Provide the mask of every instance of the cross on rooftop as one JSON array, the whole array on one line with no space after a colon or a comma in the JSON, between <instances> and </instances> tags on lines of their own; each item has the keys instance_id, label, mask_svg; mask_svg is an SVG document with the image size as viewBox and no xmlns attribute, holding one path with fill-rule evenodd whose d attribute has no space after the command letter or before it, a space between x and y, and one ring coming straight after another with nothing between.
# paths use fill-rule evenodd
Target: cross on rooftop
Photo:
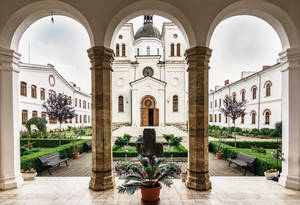
<instances>
[{"instance_id":1,"label":"cross on rooftop","mask_svg":"<svg viewBox=\"0 0 300 205\"><path fill-rule=\"evenodd\" d=\"M136 147L137 149L137 151L140 155L145 156L150 158L155 155L156 156L161 156L163 152L163 145L160 143L156 143L156 136L155 129L151 129L147 128L148 129L144 129L143 134L143 143L137 143Z\"/></svg>"}]
</instances>

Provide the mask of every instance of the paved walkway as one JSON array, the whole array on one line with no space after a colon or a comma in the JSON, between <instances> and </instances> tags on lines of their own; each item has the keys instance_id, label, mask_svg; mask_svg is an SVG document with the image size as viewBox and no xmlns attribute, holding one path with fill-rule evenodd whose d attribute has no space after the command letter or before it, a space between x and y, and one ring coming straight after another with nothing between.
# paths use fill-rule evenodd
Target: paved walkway
<instances>
[{"instance_id":1,"label":"paved walkway","mask_svg":"<svg viewBox=\"0 0 300 205\"><path fill-rule=\"evenodd\" d=\"M211 190L202 192L189 189L178 179L173 181L174 183L171 188L163 187L160 196L160 205L300 205L300 192L284 188L274 181L267 180L263 177L211 177L212 186ZM20 188L6 191L0 191L0 204L10 205L14 204L37 205L141 205L141 193L139 190L133 195L119 194L116 188L101 192L94 192L88 188L90 179L89 177L39 177L34 181L27 181ZM116 187L124 181L116 180Z\"/></svg>"},{"instance_id":2,"label":"paved walkway","mask_svg":"<svg viewBox=\"0 0 300 205\"><path fill-rule=\"evenodd\" d=\"M85 153L81 154L79 159L73 160L75 159L71 159L69 162L69 166L64 166L66 165L62 164L61 167L53 168L52 175L53 173L52 177L65 176L71 177L80 176L91 176L92 162L91 158L93 154L89 153ZM209 153L209 172L211 176L242 176L243 172L244 171L234 165L231 165L231 167L228 167L228 162L224 160L216 159L215 155L211 153ZM175 162L178 163L183 169L187 169L188 163L186 162ZM47 171L45 171L40 175L43 176L50 176ZM254 174L248 172L247 176L250 176Z\"/></svg>"}]
</instances>

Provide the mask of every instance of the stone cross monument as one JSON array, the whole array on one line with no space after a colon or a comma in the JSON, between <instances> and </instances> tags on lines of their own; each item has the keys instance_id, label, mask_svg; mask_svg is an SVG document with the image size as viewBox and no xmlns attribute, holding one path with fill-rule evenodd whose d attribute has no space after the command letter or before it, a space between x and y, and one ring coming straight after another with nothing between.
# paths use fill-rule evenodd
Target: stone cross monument
<instances>
[{"instance_id":1,"label":"stone cross monument","mask_svg":"<svg viewBox=\"0 0 300 205\"><path fill-rule=\"evenodd\" d=\"M156 136L155 129L150 129L146 128L143 132L143 143L138 143L136 144L137 152L141 155L145 157L149 157L150 158L155 155L156 156L161 156L163 153L163 147L162 143L156 143Z\"/></svg>"}]
</instances>

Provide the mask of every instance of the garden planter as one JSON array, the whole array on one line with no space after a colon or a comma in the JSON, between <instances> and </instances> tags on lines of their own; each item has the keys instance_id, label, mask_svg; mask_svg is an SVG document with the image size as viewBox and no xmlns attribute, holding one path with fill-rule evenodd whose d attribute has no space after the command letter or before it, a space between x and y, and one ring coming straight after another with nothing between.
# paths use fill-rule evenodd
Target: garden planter
<instances>
[{"instance_id":1,"label":"garden planter","mask_svg":"<svg viewBox=\"0 0 300 205\"><path fill-rule=\"evenodd\" d=\"M271 180L276 177L278 177L279 173L279 171L275 171L277 172L264 172L264 174L266 178L266 179Z\"/></svg>"},{"instance_id":2,"label":"garden planter","mask_svg":"<svg viewBox=\"0 0 300 205\"><path fill-rule=\"evenodd\" d=\"M22 173L22 176L25 181L34 180L37 175L37 172L32 172L34 173Z\"/></svg>"},{"instance_id":3,"label":"garden planter","mask_svg":"<svg viewBox=\"0 0 300 205\"><path fill-rule=\"evenodd\" d=\"M159 202L160 198L159 199L160 191L162 187L160 183L157 184L160 186L153 188L151 188L141 187L142 201L143 201L150 204L155 204Z\"/></svg>"},{"instance_id":4,"label":"garden planter","mask_svg":"<svg viewBox=\"0 0 300 205\"><path fill-rule=\"evenodd\" d=\"M223 153L218 153L217 151L216 156L218 159L222 159L223 157Z\"/></svg>"},{"instance_id":5,"label":"garden planter","mask_svg":"<svg viewBox=\"0 0 300 205\"><path fill-rule=\"evenodd\" d=\"M73 155L74 160L75 159L79 158L79 155L81 154L77 153L72 153Z\"/></svg>"}]
</instances>

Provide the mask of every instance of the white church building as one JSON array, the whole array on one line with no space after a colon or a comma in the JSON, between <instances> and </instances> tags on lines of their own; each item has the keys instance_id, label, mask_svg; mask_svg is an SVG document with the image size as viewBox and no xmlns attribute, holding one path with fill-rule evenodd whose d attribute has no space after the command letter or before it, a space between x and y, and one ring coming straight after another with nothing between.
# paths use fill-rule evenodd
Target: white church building
<instances>
[{"instance_id":1,"label":"white church building","mask_svg":"<svg viewBox=\"0 0 300 205\"><path fill-rule=\"evenodd\" d=\"M115 41L115 59L113 63L112 84L112 101L113 105L112 118L112 123L121 125L124 124L136 127L145 126L184 125L187 121L187 107L186 64L184 54L186 47L184 37L174 23L168 22L164 22L162 28L162 34L153 24L153 20L152 16L144 16L144 25L137 30L134 36L133 24L129 23L125 24L120 30Z\"/></svg>"},{"instance_id":2,"label":"white church building","mask_svg":"<svg viewBox=\"0 0 300 205\"><path fill-rule=\"evenodd\" d=\"M48 120L47 129L53 129L59 127L59 123L57 121L49 120L48 115L47 117L45 111L42 107L43 103L47 100L48 96L53 94L57 95L62 94L69 96L72 102L71 106L73 106L75 110L75 114L77 115L74 119L66 121L62 124L63 129L69 126L78 127L87 126L91 126L91 98L90 94L85 93L81 91L79 87L73 82L69 82L61 75L57 71L52 64L44 65L29 64L21 63L19 67L20 71L19 76L20 81L19 100L19 107L20 113L19 113L21 128L23 130L25 130L25 125L27 121L31 118L36 116L45 118Z\"/></svg>"},{"instance_id":3,"label":"white church building","mask_svg":"<svg viewBox=\"0 0 300 205\"><path fill-rule=\"evenodd\" d=\"M264 128L275 128L275 124L282 121L282 94L281 92L282 88L281 83L282 67L280 63L278 63L272 66L263 66L262 70L258 72L241 72L241 79L229 84L229 80L225 80L224 86L215 86L215 90L210 90L209 97L209 125L216 125L223 127L233 126L232 120L222 114L219 109L223 106L223 101L226 96L231 96L238 101L247 101L245 115L235 121L236 126L245 129L251 129L255 128L259 129Z\"/></svg>"}]
</instances>

